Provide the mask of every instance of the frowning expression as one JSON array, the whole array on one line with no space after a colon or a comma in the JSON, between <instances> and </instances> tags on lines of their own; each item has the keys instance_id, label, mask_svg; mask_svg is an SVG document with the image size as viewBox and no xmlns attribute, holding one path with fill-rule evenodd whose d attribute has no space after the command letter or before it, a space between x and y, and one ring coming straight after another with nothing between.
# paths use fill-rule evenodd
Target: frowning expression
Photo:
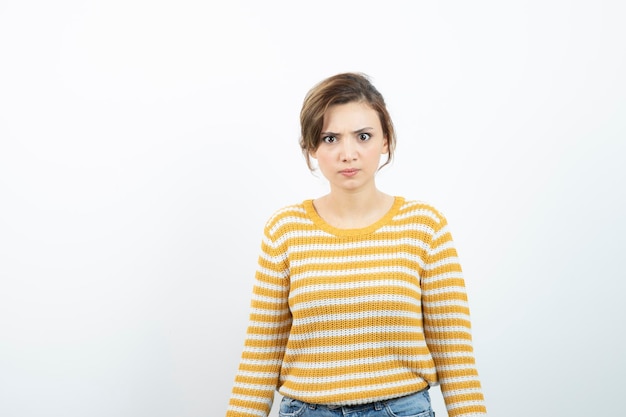
<instances>
[{"instance_id":1,"label":"frowning expression","mask_svg":"<svg viewBox=\"0 0 626 417\"><path fill-rule=\"evenodd\" d=\"M330 183L332 189L357 190L367 187L375 187L374 178L379 166L381 155L388 153L388 142L384 136L382 126L377 112L364 102L352 102L330 106L324 116L320 144L316 150L311 152L311 156L316 159L320 170Z\"/></svg>"}]
</instances>

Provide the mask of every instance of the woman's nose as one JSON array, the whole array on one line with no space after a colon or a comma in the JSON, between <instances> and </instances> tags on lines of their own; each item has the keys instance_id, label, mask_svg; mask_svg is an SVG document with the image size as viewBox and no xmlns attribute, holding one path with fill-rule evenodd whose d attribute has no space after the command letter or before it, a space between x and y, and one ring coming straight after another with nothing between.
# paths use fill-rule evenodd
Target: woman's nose
<instances>
[{"instance_id":1,"label":"woman's nose","mask_svg":"<svg viewBox=\"0 0 626 417\"><path fill-rule=\"evenodd\" d=\"M353 140L343 140L341 146L341 160L344 161L355 160L357 155L357 150L356 145Z\"/></svg>"}]
</instances>

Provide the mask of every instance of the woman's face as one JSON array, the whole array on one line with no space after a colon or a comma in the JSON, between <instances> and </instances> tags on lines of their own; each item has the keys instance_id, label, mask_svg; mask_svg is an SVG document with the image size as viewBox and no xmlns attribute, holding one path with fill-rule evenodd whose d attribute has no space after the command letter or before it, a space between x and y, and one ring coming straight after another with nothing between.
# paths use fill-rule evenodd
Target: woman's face
<instances>
[{"instance_id":1,"label":"woman's face","mask_svg":"<svg viewBox=\"0 0 626 417\"><path fill-rule=\"evenodd\" d=\"M332 190L357 191L375 186L374 178L379 166L381 155L388 152L388 142L384 136L378 113L365 102L351 102L346 104L332 105L326 112L323 120L322 139L317 150L311 152L311 156L316 159L320 170L329 182Z\"/></svg>"}]
</instances>

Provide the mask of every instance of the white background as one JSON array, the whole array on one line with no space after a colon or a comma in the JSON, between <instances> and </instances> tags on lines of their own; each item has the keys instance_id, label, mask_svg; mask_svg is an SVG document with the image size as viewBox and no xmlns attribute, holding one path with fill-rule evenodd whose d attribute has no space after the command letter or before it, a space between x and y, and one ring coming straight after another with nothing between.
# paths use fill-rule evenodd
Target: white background
<instances>
[{"instance_id":1,"label":"white background","mask_svg":"<svg viewBox=\"0 0 626 417\"><path fill-rule=\"evenodd\" d=\"M0 417L131 417L210 417L224 415L243 343L256 259L264 222L276 208L327 192L324 180L309 174L298 147L298 115L304 94L315 82L341 71L367 72L387 100L398 131L397 160L380 173L379 184L384 191L431 202L448 217L464 268L472 313L476 358L491 416L617 416L626 372L623 251L626 246L625 196L626 118L626 7L622 1L314 1L48 1L0 0ZM437 416L446 416L439 390L431 391Z\"/></svg>"}]
</instances>

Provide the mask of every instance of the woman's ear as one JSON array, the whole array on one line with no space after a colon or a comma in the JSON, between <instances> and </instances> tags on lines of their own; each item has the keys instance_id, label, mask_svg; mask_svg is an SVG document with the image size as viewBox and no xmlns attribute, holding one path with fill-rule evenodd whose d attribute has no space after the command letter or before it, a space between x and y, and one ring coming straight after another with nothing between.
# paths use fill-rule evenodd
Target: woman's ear
<instances>
[{"instance_id":1,"label":"woman's ear","mask_svg":"<svg viewBox=\"0 0 626 417\"><path fill-rule=\"evenodd\" d=\"M389 150L389 142L387 136L385 136L383 140L383 145L381 150L381 154L388 154Z\"/></svg>"}]
</instances>

